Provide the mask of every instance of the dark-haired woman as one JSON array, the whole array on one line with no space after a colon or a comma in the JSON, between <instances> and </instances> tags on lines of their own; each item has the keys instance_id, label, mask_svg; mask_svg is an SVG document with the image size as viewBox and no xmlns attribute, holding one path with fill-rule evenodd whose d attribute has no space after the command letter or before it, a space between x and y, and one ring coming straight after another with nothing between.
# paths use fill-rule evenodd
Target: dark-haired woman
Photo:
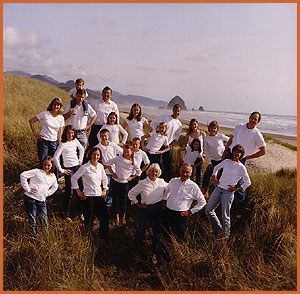
<instances>
[{"instance_id":1,"label":"dark-haired woman","mask_svg":"<svg viewBox=\"0 0 300 294\"><path fill-rule=\"evenodd\" d=\"M38 139L38 156L41 163L45 157L49 155L53 157L58 145L61 141L62 132L64 124L64 118L61 114L63 113L62 101L61 98L54 98L49 105L46 111L44 111L33 117L29 121L30 126L34 136ZM42 127L40 133L36 132L34 124L40 120L42 121Z\"/></svg>"},{"instance_id":2,"label":"dark-haired woman","mask_svg":"<svg viewBox=\"0 0 300 294\"><path fill-rule=\"evenodd\" d=\"M95 148L90 149L87 154L88 162L80 167L76 173L72 176L71 181L72 185L72 189L75 189L80 199L83 200L83 210L85 226L87 230L91 230L93 225L95 216L99 219L100 223L99 236L105 239L108 237L109 225L109 217L104 198L105 198L108 187L108 182L106 174L103 165L99 162L102 158L101 150L97 147L93 147ZM79 188L78 179L82 177L83 187L83 193Z\"/></svg>"},{"instance_id":3,"label":"dark-haired woman","mask_svg":"<svg viewBox=\"0 0 300 294\"><path fill-rule=\"evenodd\" d=\"M54 160L56 167L58 171L64 174L65 180L66 189L64 198L63 203L63 210L65 218L70 221L70 213L71 203L73 192L71 188L71 178L74 173L78 170L83 160L84 152L84 148L81 144L75 137L75 130L73 126L69 125L64 128L62 139L62 143L58 147L54 155ZM61 166L60 161L60 157L62 157L63 167Z\"/></svg>"},{"instance_id":4,"label":"dark-haired woman","mask_svg":"<svg viewBox=\"0 0 300 294\"><path fill-rule=\"evenodd\" d=\"M24 172L20 174L20 178L21 184L25 191L24 200L25 211L26 210L31 228L33 233L36 234L37 217L37 213L39 213L42 219L42 222L46 230L48 225L47 218L46 197L50 196L56 191L58 187L57 180L54 174L55 165L52 156L48 156L41 162L41 167Z\"/></svg>"}]
</instances>

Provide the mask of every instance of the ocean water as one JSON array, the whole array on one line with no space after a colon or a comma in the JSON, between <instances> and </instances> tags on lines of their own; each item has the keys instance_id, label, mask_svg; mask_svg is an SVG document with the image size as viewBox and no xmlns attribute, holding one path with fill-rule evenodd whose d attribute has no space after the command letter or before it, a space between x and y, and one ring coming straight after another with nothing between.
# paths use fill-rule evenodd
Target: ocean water
<instances>
[{"instance_id":1,"label":"ocean water","mask_svg":"<svg viewBox=\"0 0 300 294\"><path fill-rule=\"evenodd\" d=\"M210 121L214 120L218 121L221 127L225 127L234 128L236 124L240 123L244 123L248 122L249 117L250 113L235 113L231 112L195 111L182 111L179 118L183 120L189 121L193 118L197 119L201 123L207 125ZM260 122L257 127L261 132L265 133L282 135L294 137L297 137L297 116L281 115L262 114L262 118ZM147 115L158 116L164 114L171 114L173 110L166 109L162 109L151 107L142 106L143 115Z\"/></svg>"}]
</instances>

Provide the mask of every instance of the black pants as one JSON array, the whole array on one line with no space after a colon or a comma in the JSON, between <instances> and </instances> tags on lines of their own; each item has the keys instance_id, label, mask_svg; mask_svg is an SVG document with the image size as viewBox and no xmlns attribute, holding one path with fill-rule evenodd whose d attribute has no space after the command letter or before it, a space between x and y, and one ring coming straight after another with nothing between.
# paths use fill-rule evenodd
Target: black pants
<instances>
[{"instance_id":1,"label":"black pants","mask_svg":"<svg viewBox=\"0 0 300 294\"><path fill-rule=\"evenodd\" d=\"M109 217L104 198L103 199L100 195L95 197L87 197L83 202L83 212L85 220L85 225L87 230L91 229L93 225L95 216L99 219L100 223L99 236L103 238L107 238L108 237L109 225Z\"/></svg>"}]
</instances>

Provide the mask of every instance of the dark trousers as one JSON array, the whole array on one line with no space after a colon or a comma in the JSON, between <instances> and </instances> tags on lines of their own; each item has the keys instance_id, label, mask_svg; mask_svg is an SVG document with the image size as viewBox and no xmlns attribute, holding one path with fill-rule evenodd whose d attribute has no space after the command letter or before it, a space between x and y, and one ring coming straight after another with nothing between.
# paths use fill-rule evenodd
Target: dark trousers
<instances>
[{"instance_id":1,"label":"dark trousers","mask_svg":"<svg viewBox=\"0 0 300 294\"><path fill-rule=\"evenodd\" d=\"M162 154L151 154L148 152L147 151L147 155L149 159L150 163L150 165L153 163L158 163L161 167L162 159Z\"/></svg>"},{"instance_id":2,"label":"dark trousers","mask_svg":"<svg viewBox=\"0 0 300 294\"><path fill-rule=\"evenodd\" d=\"M210 183L210 179L212 175L214 167L220 163L221 163L221 159L220 161L211 160L212 167L209 169L207 168L204 173L202 186L205 190L206 189L208 188ZM223 169L222 168L219 172L218 177L219 179L220 177Z\"/></svg>"},{"instance_id":3,"label":"dark trousers","mask_svg":"<svg viewBox=\"0 0 300 294\"><path fill-rule=\"evenodd\" d=\"M85 221L85 226L87 230L91 230L93 225L95 216L99 219L100 223L99 234L99 236L103 238L107 238L108 237L109 225L109 218L108 211L106 207L105 201L102 196L99 196L95 197L86 197L86 200L83 201L83 212Z\"/></svg>"},{"instance_id":4,"label":"dark trousers","mask_svg":"<svg viewBox=\"0 0 300 294\"><path fill-rule=\"evenodd\" d=\"M87 151L91 149L99 143L97 136L97 135L100 130L102 126L103 125L97 125L93 124L91 128L91 129L88 140L88 146Z\"/></svg>"},{"instance_id":5,"label":"dark trousers","mask_svg":"<svg viewBox=\"0 0 300 294\"><path fill-rule=\"evenodd\" d=\"M169 144L170 149L169 151L162 154L162 161L163 165L162 178L167 182L169 182L172 177L171 163L172 161L172 146L173 145ZM163 149L165 148L163 145Z\"/></svg>"},{"instance_id":6,"label":"dark trousers","mask_svg":"<svg viewBox=\"0 0 300 294\"><path fill-rule=\"evenodd\" d=\"M166 231L170 233L173 233L176 238L179 242L183 242L185 239L185 232L186 228L187 218L186 216L181 216L181 212L180 211L176 211L166 208L163 213L163 226ZM166 237L167 241L170 240L168 236Z\"/></svg>"},{"instance_id":7,"label":"dark trousers","mask_svg":"<svg viewBox=\"0 0 300 294\"><path fill-rule=\"evenodd\" d=\"M119 183L112 178L111 181L111 187L112 205L112 209L113 213L118 214L123 213L121 214L126 213L127 203L128 190L129 184L127 183Z\"/></svg>"},{"instance_id":8,"label":"dark trousers","mask_svg":"<svg viewBox=\"0 0 300 294\"><path fill-rule=\"evenodd\" d=\"M156 203L151 205L147 205L147 207L145 208L141 208L140 211L139 222L138 227L135 234L135 245L139 248L142 244L143 240L145 236L148 225L151 225L153 233L152 238L152 251L153 253L157 253L159 242L161 230L162 205L162 201Z\"/></svg>"}]
</instances>

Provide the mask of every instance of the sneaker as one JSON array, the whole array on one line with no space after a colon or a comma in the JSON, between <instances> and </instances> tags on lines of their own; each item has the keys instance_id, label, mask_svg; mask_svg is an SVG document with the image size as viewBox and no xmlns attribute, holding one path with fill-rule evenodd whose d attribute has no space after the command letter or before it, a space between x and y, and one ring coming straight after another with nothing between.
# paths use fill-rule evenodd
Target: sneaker
<instances>
[{"instance_id":1,"label":"sneaker","mask_svg":"<svg viewBox=\"0 0 300 294\"><path fill-rule=\"evenodd\" d=\"M69 217L68 216L65 220L68 222L72 222L72 219Z\"/></svg>"},{"instance_id":2,"label":"sneaker","mask_svg":"<svg viewBox=\"0 0 300 294\"><path fill-rule=\"evenodd\" d=\"M157 263L157 261L156 254L153 254L152 258L152 262L155 266Z\"/></svg>"},{"instance_id":3,"label":"sneaker","mask_svg":"<svg viewBox=\"0 0 300 294\"><path fill-rule=\"evenodd\" d=\"M238 219L242 218L242 215L241 214L237 214L236 217L236 219Z\"/></svg>"}]
</instances>

